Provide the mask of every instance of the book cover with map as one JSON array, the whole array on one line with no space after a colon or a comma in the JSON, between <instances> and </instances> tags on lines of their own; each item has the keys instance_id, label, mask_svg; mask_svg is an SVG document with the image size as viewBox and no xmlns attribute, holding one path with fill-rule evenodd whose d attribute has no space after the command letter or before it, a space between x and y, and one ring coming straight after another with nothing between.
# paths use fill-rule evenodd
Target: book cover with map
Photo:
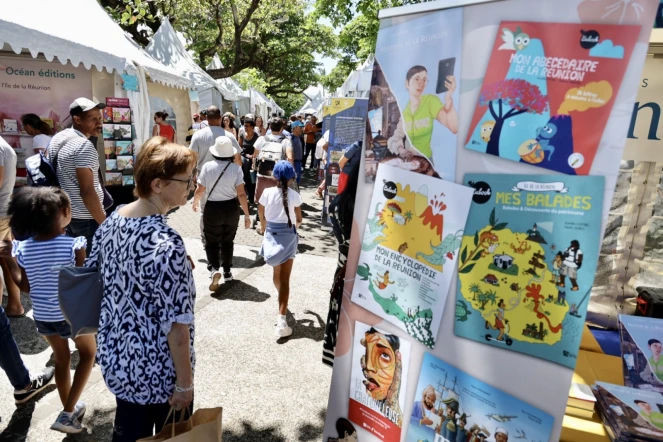
<instances>
[{"instance_id":1,"label":"book cover with map","mask_svg":"<svg viewBox=\"0 0 663 442\"><path fill-rule=\"evenodd\" d=\"M530 441L549 441L555 419L550 415L518 399L471 376L428 353L425 354L414 399L414 404L406 436L405 442L435 442L480 441L484 440L495 441L519 440Z\"/></svg>"},{"instance_id":2,"label":"book cover with map","mask_svg":"<svg viewBox=\"0 0 663 442\"><path fill-rule=\"evenodd\" d=\"M451 281L455 273L462 234L472 199L473 189L450 182L383 164L379 167L363 237L357 272L352 294L352 301L401 328L429 348L434 347Z\"/></svg>"},{"instance_id":3,"label":"book cover with map","mask_svg":"<svg viewBox=\"0 0 663 442\"><path fill-rule=\"evenodd\" d=\"M350 386L348 419L383 441L397 441L401 439L401 431L404 423L405 395L407 384L410 353L410 343L398 336L356 321L353 348Z\"/></svg>"},{"instance_id":4,"label":"book cover with map","mask_svg":"<svg viewBox=\"0 0 663 442\"><path fill-rule=\"evenodd\" d=\"M601 382L596 382L593 391L597 398L597 407L607 430L612 440L619 441L642 441L647 440L658 441L663 440L663 394L656 392L643 390Z\"/></svg>"},{"instance_id":5,"label":"book cover with map","mask_svg":"<svg viewBox=\"0 0 663 442\"><path fill-rule=\"evenodd\" d=\"M597 176L507 175L467 174L464 181L475 190L458 261L458 279L455 331L456 335L508 350L520 352L573 368L575 364L599 253L605 178Z\"/></svg>"},{"instance_id":6,"label":"book cover with map","mask_svg":"<svg viewBox=\"0 0 663 442\"><path fill-rule=\"evenodd\" d=\"M619 324L621 343L621 352L623 365L624 385L630 387L663 393L663 357L662 353L663 345L663 320L656 318L626 315L619 315Z\"/></svg>"},{"instance_id":7,"label":"book cover with map","mask_svg":"<svg viewBox=\"0 0 663 442\"><path fill-rule=\"evenodd\" d=\"M494 40L486 41L493 49L466 141L466 148L512 160L572 175L588 175L601 140L607 124L641 28L637 26L579 23L548 23L521 21L502 21Z\"/></svg>"}]
</instances>

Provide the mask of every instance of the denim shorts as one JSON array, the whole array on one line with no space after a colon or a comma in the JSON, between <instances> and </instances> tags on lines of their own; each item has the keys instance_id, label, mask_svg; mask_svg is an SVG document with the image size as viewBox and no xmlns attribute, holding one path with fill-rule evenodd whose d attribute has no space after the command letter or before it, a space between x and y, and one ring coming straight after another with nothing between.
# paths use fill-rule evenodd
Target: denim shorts
<instances>
[{"instance_id":1,"label":"denim shorts","mask_svg":"<svg viewBox=\"0 0 663 442\"><path fill-rule=\"evenodd\" d=\"M40 335L45 336L54 336L59 335L61 338L66 339L71 338L71 330L70 326L66 321L48 322L43 321L35 320L36 327Z\"/></svg>"}]
</instances>

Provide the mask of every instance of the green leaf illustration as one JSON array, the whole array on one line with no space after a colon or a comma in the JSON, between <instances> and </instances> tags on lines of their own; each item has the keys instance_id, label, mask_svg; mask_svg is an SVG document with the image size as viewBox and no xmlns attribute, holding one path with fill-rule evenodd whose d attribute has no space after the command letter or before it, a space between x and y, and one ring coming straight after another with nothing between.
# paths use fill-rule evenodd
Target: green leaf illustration
<instances>
[{"instance_id":1,"label":"green leaf illustration","mask_svg":"<svg viewBox=\"0 0 663 442\"><path fill-rule=\"evenodd\" d=\"M495 215L495 208L493 208L490 215L489 220L489 224L492 226L494 226L496 222Z\"/></svg>"},{"instance_id":2,"label":"green leaf illustration","mask_svg":"<svg viewBox=\"0 0 663 442\"><path fill-rule=\"evenodd\" d=\"M504 222L496 224L493 228L494 231L498 231L502 230L506 227L508 223Z\"/></svg>"},{"instance_id":3,"label":"green leaf illustration","mask_svg":"<svg viewBox=\"0 0 663 442\"><path fill-rule=\"evenodd\" d=\"M461 263L465 262L467 257L467 247L465 247L462 252L461 255Z\"/></svg>"},{"instance_id":4,"label":"green leaf illustration","mask_svg":"<svg viewBox=\"0 0 663 442\"><path fill-rule=\"evenodd\" d=\"M472 261L478 261L481 257L481 253L476 253L476 254L472 259Z\"/></svg>"},{"instance_id":5,"label":"green leaf illustration","mask_svg":"<svg viewBox=\"0 0 663 442\"><path fill-rule=\"evenodd\" d=\"M479 238L478 231L475 233L474 240L474 245L477 246L478 246L479 242Z\"/></svg>"},{"instance_id":6,"label":"green leaf illustration","mask_svg":"<svg viewBox=\"0 0 663 442\"><path fill-rule=\"evenodd\" d=\"M467 266L461 270L460 269L460 273L465 274L471 272L475 265L474 263Z\"/></svg>"}]
</instances>

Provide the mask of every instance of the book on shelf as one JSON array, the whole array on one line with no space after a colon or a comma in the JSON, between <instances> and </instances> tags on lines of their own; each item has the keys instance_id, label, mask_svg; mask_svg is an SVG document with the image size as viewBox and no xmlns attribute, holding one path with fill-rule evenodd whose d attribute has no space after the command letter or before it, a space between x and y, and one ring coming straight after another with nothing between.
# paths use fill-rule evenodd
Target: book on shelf
<instances>
[{"instance_id":1,"label":"book on shelf","mask_svg":"<svg viewBox=\"0 0 663 442\"><path fill-rule=\"evenodd\" d=\"M123 184L123 180L122 175L121 173L106 173L106 181L105 185L108 186L118 186Z\"/></svg>"},{"instance_id":2,"label":"book on shelf","mask_svg":"<svg viewBox=\"0 0 663 442\"><path fill-rule=\"evenodd\" d=\"M590 387L587 385L579 383L572 383L569 392L569 397L566 405L587 410L594 410L596 401L596 399Z\"/></svg>"},{"instance_id":3,"label":"book on shelf","mask_svg":"<svg viewBox=\"0 0 663 442\"><path fill-rule=\"evenodd\" d=\"M113 108L109 106L108 106L103 109L103 122L106 123L113 123Z\"/></svg>"},{"instance_id":4,"label":"book on shelf","mask_svg":"<svg viewBox=\"0 0 663 442\"><path fill-rule=\"evenodd\" d=\"M17 120L11 119L6 119L2 120L2 132L13 133L18 133L18 124Z\"/></svg>"}]
</instances>

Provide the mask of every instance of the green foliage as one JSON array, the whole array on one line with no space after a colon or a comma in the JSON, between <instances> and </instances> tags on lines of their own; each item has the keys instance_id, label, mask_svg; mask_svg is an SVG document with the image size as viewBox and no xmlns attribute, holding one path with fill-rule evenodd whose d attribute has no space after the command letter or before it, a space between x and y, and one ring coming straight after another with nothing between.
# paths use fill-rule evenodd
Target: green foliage
<instances>
[{"instance_id":1,"label":"green foliage","mask_svg":"<svg viewBox=\"0 0 663 442\"><path fill-rule=\"evenodd\" d=\"M200 66L205 68L217 53L225 67L208 71L214 78L227 78L251 68L261 71L263 82L251 86L257 89L262 88L279 103L284 99L292 103L297 101L287 96L293 94L299 94L308 87L318 82L321 75L319 63L315 61L314 52L327 56L336 56L337 38L330 27L319 24L311 14L307 14L307 0L270 0L268 5L264 0L98 0L114 19L142 45L147 45L163 19L168 18L175 29L182 33Z\"/></svg>"}]
</instances>

